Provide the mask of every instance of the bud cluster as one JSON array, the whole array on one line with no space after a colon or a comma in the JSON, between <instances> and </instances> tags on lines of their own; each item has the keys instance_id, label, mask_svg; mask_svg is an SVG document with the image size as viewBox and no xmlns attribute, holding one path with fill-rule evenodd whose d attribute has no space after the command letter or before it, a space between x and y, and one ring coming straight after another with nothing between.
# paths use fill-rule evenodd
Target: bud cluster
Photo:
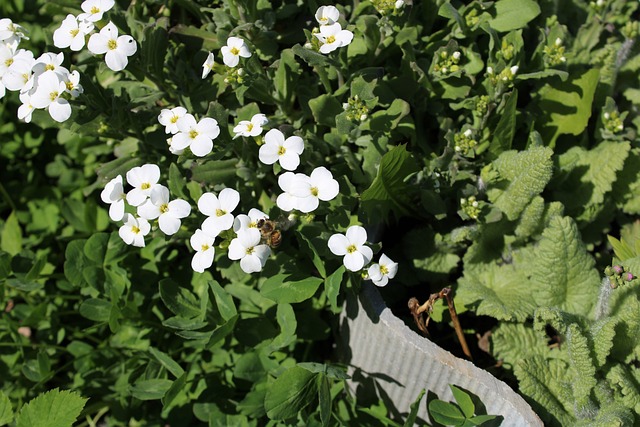
<instances>
[{"instance_id":1,"label":"bud cluster","mask_svg":"<svg viewBox=\"0 0 640 427\"><path fill-rule=\"evenodd\" d=\"M466 156L473 154L473 149L478 145L477 141L473 137L473 133L471 129L467 129L466 131L458 133L454 135L454 149L456 153Z\"/></svg>"},{"instance_id":2,"label":"bud cluster","mask_svg":"<svg viewBox=\"0 0 640 427\"><path fill-rule=\"evenodd\" d=\"M450 54L447 50L443 50L438 54L436 54L436 60L433 68L434 72L440 74L444 75L456 72L460 70L459 64L461 56L461 52L457 50Z\"/></svg>"},{"instance_id":3,"label":"bud cluster","mask_svg":"<svg viewBox=\"0 0 640 427\"><path fill-rule=\"evenodd\" d=\"M230 84L241 84L246 81L246 76L243 68L239 67L237 68L233 68L227 67L227 74L224 80L225 83Z\"/></svg>"},{"instance_id":4,"label":"bud cluster","mask_svg":"<svg viewBox=\"0 0 640 427\"><path fill-rule=\"evenodd\" d=\"M609 278L611 287L614 289L619 286L623 286L629 284L635 284L638 282L638 278L629 271L627 267L616 265L612 266L607 266L605 269L605 275Z\"/></svg>"},{"instance_id":5,"label":"bud cluster","mask_svg":"<svg viewBox=\"0 0 640 427\"><path fill-rule=\"evenodd\" d=\"M461 198L460 201L461 209L464 214L470 218L476 220L478 219L481 209L478 202L474 196L470 196L469 198Z\"/></svg>"},{"instance_id":6,"label":"bud cluster","mask_svg":"<svg viewBox=\"0 0 640 427\"><path fill-rule=\"evenodd\" d=\"M490 99L488 95L481 95L476 101L474 112L476 115L481 117L485 115L487 113L489 105Z\"/></svg>"},{"instance_id":7,"label":"bud cluster","mask_svg":"<svg viewBox=\"0 0 640 427\"><path fill-rule=\"evenodd\" d=\"M637 21L628 21L625 25L621 30L622 35L627 39L633 39L637 38L640 33L640 23Z\"/></svg>"},{"instance_id":8,"label":"bud cluster","mask_svg":"<svg viewBox=\"0 0 640 427\"><path fill-rule=\"evenodd\" d=\"M373 0L371 2L376 10L383 16L396 13L399 10L404 7L406 2L403 0Z\"/></svg>"},{"instance_id":9,"label":"bud cluster","mask_svg":"<svg viewBox=\"0 0 640 427\"><path fill-rule=\"evenodd\" d=\"M505 67L500 73L496 73L494 69L490 65L486 70L486 74L490 81L493 86L497 86L499 82L511 84L512 83L519 69L520 68L516 65L509 67Z\"/></svg>"},{"instance_id":10,"label":"bud cluster","mask_svg":"<svg viewBox=\"0 0 640 427\"><path fill-rule=\"evenodd\" d=\"M368 116L369 110L364 101L359 98L357 94L352 97L348 98L347 102L342 105L343 108L346 113L346 116L348 120L357 122L366 120Z\"/></svg>"},{"instance_id":11,"label":"bud cluster","mask_svg":"<svg viewBox=\"0 0 640 427\"><path fill-rule=\"evenodd\" d=\"M614 134L621 132L624 129L623 120L617 111L613 111L609 112L603 112L603 124L606 130Z\"/></svg>"},{"instance_id":12,"label":"bud cluster","mask_svg":"<svg viewBox=\"0 0 640 427\"><path fill-rule=\"evenodd\" d=\"M566 62L566 57L564 56L565 50L563 42L560 38L556 38L555 42L552 45L544 47L544 59L545 65L552 67L562 64Z\"/></svg>"}]
</instances>

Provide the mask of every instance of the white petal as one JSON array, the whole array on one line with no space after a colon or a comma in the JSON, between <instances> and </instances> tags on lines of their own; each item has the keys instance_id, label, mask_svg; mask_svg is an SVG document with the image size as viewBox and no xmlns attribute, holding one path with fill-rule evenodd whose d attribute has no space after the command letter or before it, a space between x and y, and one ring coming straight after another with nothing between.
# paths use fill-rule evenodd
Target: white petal
<instances>
[{"instance_id":1,"label":"white petal","mask_svg":"<svg viewBox=\"0 0 640 427\"><path fill-rule=\"evenodd\" d=\"M117 50L109 50L105 56L105 60L107 67L114 71L120 71L124 69L128 63L128 59L126 55L122 53Z\"/></svg>"},{"instance_id":2,"label":"white petal","mask_svg":"<svg viewBox=\"0 0 640 427\"><path fill-rule=\"evenodd\" d=\"M372 259L373 255L373 252L370 247L364 246L357 248L364 258L364 264L368 264Z\"/></svg>"},{"instance_id":3,"label":"white petal","mask_svg":"<svg viewBox=\"0 0 640 427\"><path fill-rule=\"evenodd\" d=\"M344 256L343 261L344 264L347 269L354 272L360 271L365 265L365 261L362 254L356 251L357 252L348 253Z\"/></svg>"},{"instance_id":4,"label":"white petal","mask_svg":"<svg viewBox=\"0 0 640 427\"><path fill-rule=\"evenodd\" d=\"M238 206L240 199L240 195L238 191L234 189L230 188L225 188L219 193L218 197L220 205L223 210L227 212L231 212Z\"/></svg>"},{"instance_id":5,"label":"white petal","mask_svg":"<svg viewBox=\"0 0 640 427\"><path fill-rule=\"evenodd\" d=\"M234 238L230 243L228 249L228 255L229 259L234 260L238 260L246 256L246 249L241 243L239 238Z\"/></svg>"},{"instance_id":6,"label":"white petal","mask_svg":"<svg viewBox=\"0 0 640 427\"><path fill-rule=\"evenodd\" d=\"M287 151L287 152L292 151L299 155L304 151L304 143L302 138L297 136L291 136L285 140L283 144Z\"/></svg>"},{"instance_id":7,"label":"white petal","mask_svg":"<svg viewBox=\"0 0 640 427\"><path fill-rule=\"evenodd\" d=\"M350 244L349 240L347 239L345 235L337 233L331 236L328 241L328 246L331 252L335 255L342 256L347 253L347 248Z\"/></svg>"},{"instance_id":8,"label":"white petal","mask_svg":"<svg viewBox=\"0 0 640 427\"><path fill-rule=\"evenodd\" d=\"M207 192L200 197L198 201L198 208L201 213L208 216L215 216L216 210L220 208L220 204L217 197L213 193Z\"/></svg>"},{"instance_id":9,"label":"white petal","mask_svg":"<svg viewBox=\"0 0 640 427\"><path fill-rule=\"evenodd\" d=\"M288 212L297 209L298 202L298 198L287 193L281 193L277 198L276 203L279 208L284 211Z\"/></svg>"},{"instance_id":10,"label":"white petal","mask_svg":"<svg viewBox=\"0 0 640 427\"><path fill-rule=\"evenodd\" d=\"M297 209L304 213L308 213L313 211L317 209L319 205L319 199L314 196L304 197L298 198L297 203Z\"/></svg>"},{"instance_id":11,"label":"white petal","mask_svg":"<svg viewBox=\"0 0 640 427\"><path fill-rule=\"evenodd\" d=\"M214 254L214 249L212 248L208 250L203 252L198 252L193 256L191 265L193 270L196 272L203 273L207 269L213 264Z\"/></svg>"},{"instance_id":12,"label":"white petal","mask_svg":"<svg viewBox=\"0 0 640 427\"><path fill-rule=\"evenodd\" d=\"M259 160L263 163L269 165L274 164L279 158L278 151L280 146L270 143L265 143L260 147L259 152Z\"/></svg>"},{"instance_id":13,"label":"white petal","mask_svg":"<svg viewBox=\"0 0 640 427\"><path fill-rule=\"evenodd\" d=\"M168 204L170 214L177 218L184 218L188 216L191 212L191 208L190 204L186 201L181 199L177 199L172 201Z\"/></svg>"},{"instance_id":14,"label":"white petal","mask_svg":"<svg viewBox=\"0 0 640 427\"><path fill-rule=\"evenodd\" d=\"M199 135L195 140L191 142L190 147L193 154L199 157L207 156L212 151L213 147L213 143L211 139L206 137L203 135Z\"/></svg>"},{"instance_id":15,"label":"white petal","mask_svg":"<svg viewBox=\"0 0 640 427\"><path fill-rule=\"evenodd\" d=\"M123 218L125 211L125 205L124 200L120 200L115 202L111 204L109 210L109 214L110 218L114 221L119 221Z\"/></svg>"},{"instance_id":16,"label":"white petal","mask_svg":"<svg viewBox=\"0 0 640 427\"><path fill-rule=\"evenodd\" d=\"M292 151L291 152L287 151L284 155L280 156L279 162L283 169L291 171L295 170L299 166L300 162L299 155Z\"/></svg>"},{"instance_id":17,"label":"white petal","mask_svg":"<svg viewBox=\"0 0 640 427\"><path fill-rule=\"evenodd\" d=\"M378 264L373 264L368 268L367 272L370 279L375 282L375 281L379 281L381 280L383 275L380 271L380 265Z\"/></svg>"},{"instance_id":18,"label":"white petal","mask_svg":"<svg viewBox=\"0 0 640 427\"><path fill-rule=\"evenodd\" d=\"M168 213L165 213L160 215L158 219L158 223L160 230L164 232L167 235L172 235L176 233L180 229L181 223L180 219L176 218L172 216Z\"/></svg>"},{"instance_id":19,"label":"white petal","mask_svg":"<svg viewBox=\"0 0 640 427\"><path fill-rule=\"evenodd\" d=\"M367 240L367 233L363 226L355 225L348 228L346 232L346 236L350 243L359 246L363 245Z\"/></svg>"},{"instance_id":20,"label":"white petal","mask_svg":"<svg viewBox=\"0 0 640 427\"><path fill-rule=\"evenodd\" d=\"M258 256L252 254L244 257L240 260L240 267L245 273L249 273L258 272L262 270L262 264Z\"/></svg>"},{"instance_id":21,"label":"white petal","mask_svg":"<svg viewBox=\"0 0 640 427\"><path fill-rule=\"evenodd\" d=\"M147 199L142 205L138 206L137 211L138 215L143 218L149 220L155 219L159 217L161 213L159 207L152 203L150 199Z\"/></svg>"}]
</instances>

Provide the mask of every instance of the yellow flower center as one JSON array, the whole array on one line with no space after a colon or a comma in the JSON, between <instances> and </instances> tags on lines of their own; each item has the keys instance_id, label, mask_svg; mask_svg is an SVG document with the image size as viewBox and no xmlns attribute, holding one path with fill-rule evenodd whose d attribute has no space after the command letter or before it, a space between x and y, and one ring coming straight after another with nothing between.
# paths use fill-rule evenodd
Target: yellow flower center
<instances>
[{"instance_id":1,"label":"yellow flower center","mask_svg":"<svg viewBox=\"0 0 640 427\"><path fill-rule=\"evenodd\" d=\"M203 251L203 252L208 250L211 247L207 244L203 244L202 246L201 244L201 251Z\"/></svg>"},{"instance_id":2,"label":"yellow flower center","mask_svg":"<svg viewBox=\"0 0 640 427\"><path fill-rule=\"evenodd\" d=\"M234 47L230 49L230 53L236 56L239 55L240 51L235 47Z\"/></svg>"},{"instance_id":3,"label":"yellow flower center","mask_svg":"<svg viewBox=\"0 0 640 427\"><path fill-rule=\"evenodd\" d=\"M251 255L254 251L254 247L253 247L246 248L246 252L245 250L246 255Z\"/></svg>"},{"instance_id":4,"label":"yellow flower center","mask_svg":"<svg viewBox=\"0 0 640 427\"><path fill-rule=\"evenodd\" d=\"M162 214L163 212L163 214L169 211L169 209L168 204L164 203L166 204L162 204L159 209Z\"/></svg>"},{"instance_id":5,"label":"yellow flower center","mask_svg":"<svg viewBox=\"0 0 640 427\"><path fill-rule=\"evenodd\" d=\"M246 128L249 133L253 128L254 127L253 123L249 123Z\"/></svg>"},{"instance_id":6,"label":"yellow flower center","mask_svg":"<svg viewBox=\"0 0 640 427\"><path fill-rule=\"evenodd\" d=\"M146 182L141 184L141 188L142 190L146 190L150 188L151 186L151 184Z\"/></svg>"},{"instance_id":7,"label":"yellow flower center","mask_svg":"<svg viewBox=\"0 0 640 427\"><path fill-rule=\"evenodd\" d=\"M347 253L351 254L357 251L357 247L353 244L352 244L347 247Z\"/></svg>"},{"instance_id":8,"label":"yellow flower center","mask_svg":"<svg viewBox=\"0 0 640 427\"><path fill-rule=\"evenodd\" d=\"M380 273L383 275L388 275L389 271L387 267L384 265L380 265Z\"/></svg>"},{"instance_id":9,"label":"yellow flower center","mask_svg":"<svg viewBox=\"0 0 640 427\"><path fill-rule=\"evenodd\" d=\"M48 64L45 66L45 70L49 71L53 71L55 70L55 66L52 64Z\"/></svg>"},{"instance_id":10,"label":"yellow flower center","mask_svg":"<svg viewBox=\"0 0 640 427\"><path fill-rule=\"evenodd\" d=\"M285 154L286 152L286 148L282 146L280 146L278 150L278 155L281 156Z\"/></svg>"},{"instance_id":11,"label":"yellow flower center","mask_svg":"<svg viewBox=\"0 0 640 427\"><path fill-rule=\"evenodd\" d=\"M96 14L100 12L100 9L98 7L94 6L93 6L90 11L91 14Z\"/></svg>"},{"instance_id":12,"label":"yellow flower center","mask_svg":"<svg viewBox=\"0 0 640 427\"><path fill-rule=\"evenodd\" d=\"M227 212L221 209L216 209L216 216L219 217L220 217L226 214Z\"/></svg>"},{"instance_id":13,"label":"yellow flower center","mask_svg":"<svg viewBox=\"0 0 640 427\"><path fill-rule=\"evenodd\" d=\"M198 136L198 132L194 130L191 130L189 133L189 137L192 139L194 139Z\"/></svg>"},{"instance_id":14,"label":"yellow flower center","mask_svg":"<svg viewBox=\"0 0 640 427\"><path fill-rule=\"evenodd\" d=\"M71 36L74 37L81 31L78 29L71 29L70 32Z\"/></svg>"},{"instance_id":15,"label":"yellow flower center","mask_svg":"<svg viewBox=\"0 0 640 427\"><path fill-rule=\"evenodd\" d=\"M10 58L5 61L5 66L7 67L11 66L14 61L13 58Z\"/></svg>"},{"instance_id":16,"label":"yellow flower center","mask_svg":"<svg viewBox=\"0 0 640 427\"><path fill-rule=\"evenodd\" d=\"M336 40L335 36L329 36L328 38L327 36L326 43L331 44L335 42Z\"/></svg>"},{"instance_id":17,"label":"yellow flower center","mask_svg":"<svg viewBox=\"0 0 640 427\"><path fill-rule=\"evenodd\" d=\"M316 197L318 197L318 195L319 191L317 187L312 187L310 190L311 194Z\"/></svg>"},{"instance_id":18,"label":"yellow flower center","mask_svg":"<svg viewBox=\"0 0 640 427\"><path fill-rule=\"evenodd\" d=\"M52 102L56 100L58 98L59 94L59 92L55 91L50 93L50 99Z\"/></svg>"},{"instance_id":19,"label":"yellow flower center","mask_svg":"<svg viewBox=\"0 0 640 427\"><path fill-rule=\"evenodd\" d=\"M131 229L131 231L135 234L139 234L141 230L136 226L132 226Z\"/></svg>"},{"instance_id":20,"label":"yellow flower center","mask_svg":"<svg viewBox=\"0 0 640 427\"><path fill-rule=\"evenodd\" d=\"M107 44L108 49L113 50L117 49L117 41L113 39L110 39Z\"/></svg>"},{"instance_id":21,"label":"yellow flower center","mask_svg":"<svg viewBox=\"0 0 640 427\"><path fill-rule=\"evenodd\" d=\"M174 124L178 121L179 117L174 115L174 116L171 117L170 122Z\"/></svg>"},{"instance_id":22,"label":"yellow flower center","mask_svg":"<svg viewBox=\"0 0 640 427\"><path fill-rule=\"evenodd\" d=\"M72 82L68 81L69 82L66 82L67 91L68 90L70 91L74 89L74 86Z\"/></svg>"}]
</instances>

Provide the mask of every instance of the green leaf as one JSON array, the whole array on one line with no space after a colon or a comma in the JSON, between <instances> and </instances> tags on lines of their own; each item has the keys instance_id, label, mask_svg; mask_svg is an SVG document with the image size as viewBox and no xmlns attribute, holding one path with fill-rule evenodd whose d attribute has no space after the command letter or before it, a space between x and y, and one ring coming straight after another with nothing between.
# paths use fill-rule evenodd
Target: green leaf
<instances>
[{"instance_id":1,"label":"green leaf","mask_svg":"<svg viewBox=\"0 0 640 427\"><path fill-rule=\"evenodd\" d=\"M504 152L489 166L483 170L482 175L488 187L487 193L489 200L512 220L516 220L533 198L542 192L551 178L553 171L552 150L544 147L533 147L526 151L518 152L512 150ZM490 171L497 172L497 177L490 175Z\"/></svg>"},{"instance_id":2,"label":"green leaf","mask_svg":"<svg viewBox=\"0 0 640 427\"><path fill-rule=\"evenodd\" d=\"M317 375L318 385L318 392L319 404L320 418L323 426L329 426L331 419L331 412L332 400L331 396L329 379L323 375Z\"/></svg>"},{"instance_id":3,"label":"green leaf","mask_svg":"<svg viewBox=\"0 0 640 427\"><path fill-rule=\"evenodd\" d=\"M571 73L571 78L566 81L553 86L548 83L537 92L539 110L543 113L539 115L538 124L545 126L541 133L545 139L550 141L549 145L553 147L558 136L562 134L580 135L586 128L592 112L592 105L599 78L599 69L591 68L581 73L577 71Z\"/></svg>"},{"instance_id":4,"label":"green leaf","mask_svg":"<svg viewBox=\"0 0 640 427\"><path fill-rule=\"evenodd\" d=\"M345 369L338 366L331 365L318 363L314 362L306 362L302 363L298 363L297 366L301 367L311 372L324 374L330 378L338 380L343 380L351 378L347 373Z\"/></svg>"},{"instance_id":5,"label":"green leaf","mask_svg":"<svg viewBox=\"0 0 640 427\"><path fill-rule=\"evenodd\" d=\"M547 344L548 340L546 334L533 328L530 324L501 322L491 335L492 353L495 357L501 360L508 366L515 365L520 361L538 355L544 357L550 357L550 350Z\"/></svg>"},{"instance_id":6,"label":"green leaf","mask_svg":"<svg viewBox=\"0 0 640 427\"><path fill-rule=\"evenodd\" d=\"M342 265L328 277L324 280L325 291L328 301L331 306L332 310L336 311L340 309L338 302L338 297L344 273L345 273L346 269L344 265Z\"/></svg>"},{"instance_id":7,"label":"green leaf","mask_svg":"<svg viewBox=\"0 0 640 427\"><path fill-rule=\"evenodd\" d=\"M385 219L389 211L393 211L399 216L410 213L415 209L410 197L416 188L406 181L407 177L419 169L412 155L406 149L406 145L401 145L393 148L382 157L377 175L369 188L362 193L361 198L363 209L368 212L369 217L374 217L376 211Z\"/></svg>"},{"instance_id":8,"label":"green leaf","mask_svg":"<svg viewBox=\"0 0 640 427\"><path fill-rule=\"evenodd\" d=\"M163 413L171 408L171 404L181 393L185 394L188 389L186 386L187 382L187 374L183 374L174 381L161 400L163 405Z\"/></svg>"},{"instance_id":9,"label":"green leaf","mask_svg":"<svg viewBox=\"0 0 640 427\"><path fill-rule=\"evenodd\" d=\"M216 280L210 280L209 283L210 288L213 292L218 310L223 319L227 321L231 318L237 315L237 310L232 296L225 291L219 284Z\"/></svg>"},{"instance_id":10,"label":"green leaf","mask_svg":"<svg viewBox=\"0 0 640 427\"><path fill-rule=\"evenodd\" d=\"M490 27L499 32L506 32L525 27L528 23L540 14L541 10L537 2L533 0L500 0L494 3L495 9L495 16L488 22Z\"/></svg>"},{"instance_id":11,"label":"green leaf","mask_svg":"<svg viewBox=\"0 0 640 427\"><path fill-rule=\"evenodd\" d=\"M489 147L489 151L494 157L498 157L502 152L510 150L515 132L516 118L516 109L518 97L518 92L514 89L512 93L508 96L497 125L493 133L493 137Z\"/></svg>"},{"instance_id":12,"label":"green leaf","mask_svg":"<svg viewBox=\"0 0 640 427\"><path fill-rule=\"evenodd\" d=\"M80 414L87 400L76 393L67 390L61 391L57 388L41 394L24 405L16 418L16 427L71 427Z\"/></svg>"},{"instance_id":13,"label":"green leaf","mask_svg":"<svg viewBox=\"0 0 640 427\"><path fill-rule=\"evenodd\" d=\"M316 244L324 241L318 237L318 231L316 228L308 227L303 227L297 232L303 243L307 245L302 245L301 249L307 249L311 256L312 261L318 272L322 278L326 278L326 271L323 259L319 254Z\"/></svg>"},{"instance_id":14,"label":"green leaf","mask_svg":"<svg viewBox=\"0 0 640 427\"><path fill-rule=\"evenodd\" d=\"M186 180L182 175L179 169L175 163L171 163L169 170L169 178L168 187L170 191L170 194L183 199L188 199L184 191L186 184Z\"/></svg>"},{"instance_id":15,"label":"green leaf","mask_svg":"<svg viewBox=\"0 0 640 427\"><path fill-rule=\"evenodd\" d=\"M336 122L335 117L344 111L339 101L332 95L323 94L318 97L307 101L315 120L318 124L330 127L336 127Z\"/></svg>"},{"instance_id":16,"label":"green leaf","mask_svg":"<svg viewBox=\"0 0 640 427\"><path fill-rule=\"evenodd\" d=\"M0 426L3 426L13 421L14 415L10 400L4 393L5 392L0 391Z\"/></svg>"},{"instance_id":17,"label":"green leaf","mask_svg":"<svg viewBox=\"0 0 640 427\"><path fill-rule=\"evenodd\" d=\"M83 301L79 309L80 314L84 317L91 320L98 322L105 322L109 320L111 314L112 306L110 302L100 299L94 298L90 298L90 299Z\"/></svg>"},{"instance_id":18,"label":"green leaf","mask_svg":"<svg viewBox=\"0 0 640 427\"><path fill-rule=\"evenodd\" d=\"M622 261L633 258L636 256L634 249L630 247L626 242L619 240L612 236L608 235L607 237L609 242L613 248L616 257Z\"/></svg>"},{"instance_id":19,"label":"green leaf","mask_svg":"<svg viewBox=\"0 0 640 427\"><path fill-rule=\"evenodd\" d=\"M569 217L558 217L551 218L549 226L544 230L542 238L535 249L535 256L532 261L532 281L536 290L532 295L539 306L556 307L569 312L589 316L593 309L598 297L600 282L599 274L594 267L594 260L587 251L581 239L575 222Z\"/></svg>"},{"instance_id":20,"label":"green leaf","mask_svg":"<svg viewBox=\"0 0 640 427\"><path fill-rule=\"evenodd\" d=\"M4 223L4 225L0 234L0 249L12 255L18 254L22 249L22 231L15 211L12 211Z\"/></svg>"},{"instance_id":21,"label":"green leaf","mask_svg":"<svg viewBox=\"0 0 640 427\"><path fill-rule=\"evenodd\" d=\"M466 418L459 408L455 405L438 399L434 399L428 404L429 414L433 420L438 423L449 426L461 426L465 423Z\"/></svg>"},{"instance_id":22,"label":"green leaf","mask_svg":"<svg viewBox=\"0 0 640 427\"><path fill-rule=\"evenodd\" d=\"M583 407L589 403L589 397L597 383L596 374L596 367L593 359L591 356L591 350L587 338L582 332L577 324L572 324L567 328L566 337L570 361L576 375L573 376L572 383L573 394L576 400L577 407Z\"/></svg>"},{"instance_id":23,"label":"green leaf","mask_svg":"<svg viewBox=\"0 0 640 427\"><path fill-rule=\"evenodd\" d=\"M91 236L86 242L83 249L86 257L90 260L100 265L104 265L106 258L110 236L108 233L96 233Z\"/></svg>"},{"instance_id":24,"label":"green leaf","mask_svg":"<svg viewBox=\"0 0 640 427\"><path fill-rule=\"evenodd\" d=\"M280 334L274 338L269 347L272 350L274 350L285 347L295 341L296 336L297 320L293 309L291 305L286 303L281 303L277 305L276 317L280 330Z\"/></svg>"},{"instance_id":25,"label":"green leaf","mask_svg":"<svg viewBox=\"0 0 640 427\"><path fill-rule=\"evenodd\" d=\"M311 403L314 399L318 390L317 379L317 374L312 373L305 369L294 365L283 373L272 383L266 394L264 403L268 418L275 420L283 420L294 417L303 409Z\"/></svg>"},{"instance_id":26,"label":"green leaf","mask_svg":"<svg viewBox=\"0 0 640 427\"><path fill-rule=\"evenodd\" d=\"M78 287L81 287L87 283L83 275L84 268L92 263L88 260L84 254L84 247L86 240L84 239L71 241L67 246L65 252L65 257L64 270L65 276L70 283Z\"/></svg>"},{"instance_id":27,"label":"green leaf","mask_svg":"<svg viewBox=\"0 0 640 427\"><path fill-rule=\"evenodd\" d=\"M465 392L459 388L452 384L449 385L456 402L466 418L470 418L474 415L475 411L475 406L470 396Z\"/></svg>"},{"instance_id":28,"label":"green leaf","mask_svg":"<svg viewBox=\"0 0 640 427\"><path fill-rule=\"evenodd\" d=\"M327 65L328 59L322 54L303 47L297 44L292 47L293 53L301 58L311 66L315 66L317 65L322 66Z\"/></svg>"},{"instance_id":29,"label":"green leaf","mask_svg":"<svg viewBox=\"0 0 640 427\"><path fill-rule=\"evenodd\" d=\"M192 169L192 181L215 185L227 182L234 178L236 176L238 161L237 159L227 159L223 160L210 160L196 166Z\"/></svg>"},{"instance_id":30,"label":"green leaf","mask_svg":"<svg viewBox=\"0 0 640 427\"><path fill-rule=\"evenodd\" d=\"M259 291L263 296L272 300L279 304L286 303L296 303L304 301L312 297L315 293L323 280L316 277L310 277L300 280L294 280L290 275L281 273L266 280Z\"/></svg>"},{"instance_id":31,"label":"green leaf","mask_svg":"<svg viewBox=\"0 0 640 427\"><path fill-rule=\"evenodd\" d=\"M140 400L157 400L163 398L166 393L170 388L173 382L167 379L148 379L144 380L140 380L130 387L130 391L132 396Z\"/></svg>"},{"instance_id":32,"label":"green leaf","mask_svg":"<svg viewBox=\"0 0 640 427\"><path fill-rule=\"evenodd\" d=\"M292 106L296 95L296 85L299 79L300 67L296 61L294 52L290 49L285 49L281 52L279 61L277 63L277 68L274 77L274 84L278 99L286 105L290 107Z\"/></svg>"},{"instance_id":33,"label":"green leaf","mask_svg":"<svg viewBox=\"0 0 640 427\"><path fill-rule=\"evenodd\" d=\"M153 347L149 347L149 351L154 358L166 369L177 378L181 378L184 372L183 368L168 355L165 353Z\"/></svg>"},{"instance_id":34,"label":"green leaf","mask_svg":"<svg viewBox=\"0 0 640 427\"><path fill-rule=\"evenodd\" d=\"M402 427L413 427L416 423L418 412L420 407L420 403L426 391L425 389L422 389L419 395L416 399L410 406L410 411Z\"/></svg>"},{"instance_id":35,"label":"green leaf","mask_svg":"<svg viewBox=\"0 0 640 427\"><path fill-rule=\"evenodd\" d=\"M193 318L201 315L202 311L198 299L195 295L185 288L180 286L172 280L168 278L160 281L159 283L160 297L165 304L174 314L188 318Z\"/></svg>"}]
</instances>

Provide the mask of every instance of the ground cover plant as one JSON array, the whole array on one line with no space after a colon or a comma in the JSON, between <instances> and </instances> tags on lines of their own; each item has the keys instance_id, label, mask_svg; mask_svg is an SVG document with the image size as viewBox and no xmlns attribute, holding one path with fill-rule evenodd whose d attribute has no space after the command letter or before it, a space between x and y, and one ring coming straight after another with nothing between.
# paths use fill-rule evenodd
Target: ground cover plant
<instances>
[{"instance_id":1,"label":"ground cover plant","mask_svg":"<svg viewBox=\"0 0 640 427\"><path fill-rule=\"evenodd\" d=\"M0 291L3 311L0 323L0 425L69 425L77 417L81 425L230 425L395 425L413 422L416 413L398 414L381 402L364 404L348 391L346 367L334 358L335 328L346 295L376 284L398 315L409 318L406 301L452 287L467 339L479 348L472 325L488 319L492 329L482 337L497 374L514 385L548 425L635 425L640 417L638 278L640 263L638 109L640 105L638 31L639 3L631 0L363 1L333 3L265 0L220 2L191 0L79 1L10 0L0 3L0 147L1 171ZM487 420L459 393L457 405L433 404L445 413L454 406L459 422ZM431 337L452 333L445 310L436 308L431 317L441 325ZM67 408L71 416L43 416L46 407Z\"/></svg>"}]
</instances>

